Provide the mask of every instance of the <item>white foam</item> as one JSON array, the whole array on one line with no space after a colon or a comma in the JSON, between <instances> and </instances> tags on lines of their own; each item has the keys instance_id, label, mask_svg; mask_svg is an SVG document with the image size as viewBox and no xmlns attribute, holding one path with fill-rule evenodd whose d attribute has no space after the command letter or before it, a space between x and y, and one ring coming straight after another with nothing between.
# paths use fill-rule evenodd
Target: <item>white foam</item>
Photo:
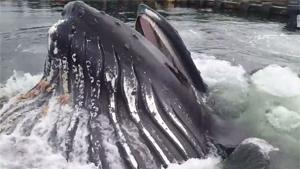
<instances>
[{"instance_id":1,"label":"white foam","mask_svg":"<svg viewBox=\"0 0 300 169\"><path fill-rule=\"evenodd\" d=\"M281 106L276 106L278 107L274 107L270 112L269 111L266 115L268 122L275 128L279 130L286 131L291 131L297 128L300 128L300 113L295 112L290 110L285 107Z\"/></svg>"},{"instance_id":2,"label":"white foam","mask_svg":"<svg viewBox=\"0 0 300 169\"><path fill-rule=\"evenodd\" d=\"M239 114L245 107L249 87L248 80L246 76L246 72L241 65L233 65L228 61L216 59L215 57L203 54L192 53L192 56L196 65L198 69L201 73L201 75L205 82L208 86L210 90L210 94L211 98L215 101L216 107L220 113L228 114L235 116Z\"/></svg>"},{"instance_id":3,"label":"white foam","mask_svg":"<svg viewBox=\"0 0 300 169\"><path fill-rule=\"evenodd\" d=\"M47 143L47 142L38 137L33 136L27 137L22 136L18 135L0 135L0 168L3 169L46 169L44 168L51 169L97 169L93 164L81 164L77 162L67 162L65 158L61 154L53 152L51 148Z\"/></svg>"},{"instance_id":4,"label":"white foam","mask_svg":"<svg viewBox=\"0 0 300 169\"><path fill-rule=\"evenodd\" d=\"M193 58L198 69L199 69L204 80L208 84L210 91L209 102L213 103L214 112L220 114L224 117L229 118L234 118L233 122L246 128L253 133L254 137L261 137L271 142L275 146L280 148L280 153L284 154L278 163L280 163L279 168L289 168L291 160L295 163L300 154L299 147L299 131L300 97L299 93L300 83L296 73L289 68L272 65L268 66L263 69L258 71L251 76L247 75L242 66L235 66L226 61L219 60L214 57L203 54L192 53Z\"/></svg>"},{"instance_id":5,"label":"white foam","mask_svg":"<svg viewBox=\"0 0 300 169\"><path fill-rule=\"evenodd\" d=\"M57 97L52 97L47 105L40 105L43 107L49 107L43 111L39 108L33 108L33 110L26 112L26 116L24 116L24 120L19 121L12 134L8 136L1 132L0 139L0 169L21 169L25 168L32 169L42 169L46 168L51 169L98 169L93 163L88 162L88 154L87 156L88 145L86 137L89 134L87 130L87 120L88 113L84 111L76 111L68 105L60 105ZM79 120L78 126L73 145L73 150L68 161L66 159L65 155L66 147L66 143L69 139L68 134L68 127L71 123L71 116L76 116ZM22 128L26 127L26 125L30 125L32 122L34 126L28 136L24 136ZM1 123L2 127L6 124L8 128L14 128L14 123L7 122L9 123ZM41 113L41 117L35 122L34 119ZM20 110L13 113L11 116L19 115L18 114ZM52 134L54 127L56 130L56 135ZM25 102L21 104L30 103L30 101Z\"/></svg>"},{"instance_id":6,"label":"white foam","mask_svg":"<svg viewBox=\"0 0 300 169\"><path fill-rule=\"evenodd\" d=\"M212 57L207 56L204 60L203 55L199 57L203 57L201 59L197 59L197 56L192 56L195 58L194 61L197 67L200 71L203 78L207 84L211 87L213 87L219 84L226 85L243 86L247 86L247 82L245 76L245 71L241 65L233 66L230 62L223 60L213 59L209 59L214 57Z\"/></svg>"},{"instance_id":7,"label":"white foam","mask_svg":"<svg viewBox=\"0 0 300 169\"><path fill-rule=\"evenodd\" d=\"M171 163L167 169L221 169L221 164L220 166L221 159L217 157L209 157L205 159L202 159L192 158L181 164L173 163Z\"/></svg>"},{"instance_id":8,"label":"white foam","mask_svg":"<svg viewBox=\"0 0 300 169\"><path fill-rule=\"evenodd\" d=\"M27 91L36 85L39 80L41 79L42 75L43 74L32 75L29 73L21 73L14 70L13 73L13 75L4 83L6 84L1 84L0 91L0 98L5 97L11 97L19 93L23 93Z\"/></svg>"},{"instance_id":9,"label":"white foam","mask_svg":"<svg viewBox=\"0 0 300 169\"><path fill-rule=\"evenodd\" d=\"M125 167L121 158L120 159L121 155L119 152L118 148L116 144L117 140L116 140L114 131L113 127L110 123L110 122L109 118L104 115L100 114L102 115L99 115L99 123L96 125L100 125L98 126L101 130L102 138L101 142L102 141L103 148L105 152L105 157L106 159L109 164L109 168L111 169L115 169L116 168L121 169L125 168Z\"/></svg>"},{"instance_id":10,"label":"white foam","mask_svg":"<svg viewBox=\"0 0 300 169\"><path fill-rule=\"evenodd\" d=\"M257 88L269 94L280 97L291 97L295 96L300 95L300 79L295 72L293 72L290 68L286 67L282 67L277 65L270 65L259 71L252 75L251 79Z\"/></svg>"}]
</instances>

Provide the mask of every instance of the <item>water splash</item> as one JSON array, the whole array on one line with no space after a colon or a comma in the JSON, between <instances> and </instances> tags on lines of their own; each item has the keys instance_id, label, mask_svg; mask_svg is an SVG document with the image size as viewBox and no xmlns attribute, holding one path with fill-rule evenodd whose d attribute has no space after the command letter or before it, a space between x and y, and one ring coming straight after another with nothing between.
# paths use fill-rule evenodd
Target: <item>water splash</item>
<instances>
[{"instance_id":1,"label":"water splash","mask_svg":"<svg viewBox=\"0 0 300 169\"><path fill-rule=\"evenodd\" d=\"M272 65L258 71L251 76L247 75L242 67L238 65L233 65L226 61L216 59L215 57L202 54L192 53L195 61L203 77L209 85L211 94L215 101L215 107L226 112L239 122L249 126L257 133L257 137L267 138L275 146L280 148L281 152L288 152L287 158L297 158L299 155L297 148L299 137L299 130L300 124L298 123L300 115L300 95L297 87L292 87L300 81L295 73L288 68L276 65ZM85 137L89 134L86 128L87 118L83 111L76 111L68 105L62 106L58 104L57 98L53 96L49 102L42 103L39 109L32 108L37 105L31 104L35 101L14 105L21 110L19 112L9 116L13 123L9 122L4 125L4 131L9 131L10 135L0 134L0 168L6 169L19 168L48 168L52 169L63 168L94 169L95 165L87 162L86 141ZM20 74L16 72L6 83L1 85L1 96L10 98L12 99L1 108L0 115L2 120L7 109L16 99L15 95L26 91L34 86L42 75ZM120 155L115 144L115 138L108 126L107 117L102 117L101 127L103 128L103 141L106 148L106 157L108 161L114 162L112 167L122 167L122 161L118 161ZM219 169L220 158L208 158L206 159L191 159L182 164L171 164L168 169L192 169L196 167L206 169ZM66 161L66 154L60 153L67 149L68 138L65 134L75 122L75 116L81 119L78 135L75 136L77 141L74 148L79 151L75 151L70 156L70 160ZM56 126L56 139L52 139L54 126ZM274 83L284 76L284 83ZM22 116L25 112L27 116Z\"/></svg>"},{"instance_id":2,"label":"water splash","mask_svg":"<svg viewBox=\"0 0 300 169\"><path fill-rule=\"evenodd\" d=\"M23 93L27 91L35 85L41 79L42 75L42 74L33 75L29 73L24 73L18 72L15 70L14 69L13 74L5 83L6 84L0 84L0 98L4 97L8 97L9 98L19 93Z\"/></svg>"},{"instance_id":3,"label":"water splash","mask_svg":"<svg viewBox=\"0 0 300 169\"><path fill-rule=\"evenodd\" d=\"M221 159L217 157L209 157L205 159L198 159L194 158L190 159L185 162L181 164L176 164L174 163L170 165L167 169L221 169L221 164L220 166Z\"/></svg>"},{"instance_id":4,"label":"water splash","mask_svg":"<svg viewBox=\"0 0 300 169\"><path fill-rule=\"evenodd\" d=\"M300 114L300 79L297 74L287 67L282 67L278 65L270 65L256 72L252 75L246 74L244 68L239 65L233 65L227 61L217 59L213 56L209 56L204 54L192 53L193 58L205 81L209 85L210 93L209 99L214 101L214 107L221 116L232 118L236 123L249 129L255 137L259 137L268 140L271 144L280 149L280 158L273 161L275 168L287 168L296 169L300 155L299 141L300 137L300 126L299 122Z\"/></svg>"}]
</instances>

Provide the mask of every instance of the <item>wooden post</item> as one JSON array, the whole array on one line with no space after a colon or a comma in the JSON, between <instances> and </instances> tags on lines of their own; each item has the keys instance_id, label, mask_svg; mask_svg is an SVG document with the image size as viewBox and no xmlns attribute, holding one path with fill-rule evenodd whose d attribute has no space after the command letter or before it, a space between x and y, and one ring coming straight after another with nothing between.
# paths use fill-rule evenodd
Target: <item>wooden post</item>
<instances>
[{"instance_id":1,"label":"wooden post","mask_svg":"<svg viewBox=\"0 0 300 169\"><path fill-rule=\"evenodd\" d=\"M214 8L212 8L216 11L219 11L223 9L224 4L223 0L215 0L214 3Z\"/></svg>"},{"instance_id":2,"label":"wooden post","mask_svg":"<svg viewBox=\"0 0 300 169\"><path fill-rule=\"evenodd\" d=\"M300 0L289 0L288 9L288 16L287 29L292 30L299 29L300 27L300 23L299 23L300 21L297 21L297 17L299 17L300 15Z\"/></svg>"},{"instance_id":3,"label":"wooden post","mask_svg":"<svg viewBox=\"0 0 300 169\"><path fill-rule=\"evenodd\" d=\"M261 15L266 18L269 18L271 12L272 4L271 2L264 2L266 3L262 3L262 6L260 10L261 11Z\"/></svg>"},{"instance_id":4,"label":"wooden post","mask_svg":"<svg viewBox=\"0 0 300 169\"><path fill-rule=\"evenodd\" d=\"M242 1L240 4L239 10L240 12L243 16L247 16L248 14L248 12L250 5L248 1Z\"/></svg>"}]
</instances>

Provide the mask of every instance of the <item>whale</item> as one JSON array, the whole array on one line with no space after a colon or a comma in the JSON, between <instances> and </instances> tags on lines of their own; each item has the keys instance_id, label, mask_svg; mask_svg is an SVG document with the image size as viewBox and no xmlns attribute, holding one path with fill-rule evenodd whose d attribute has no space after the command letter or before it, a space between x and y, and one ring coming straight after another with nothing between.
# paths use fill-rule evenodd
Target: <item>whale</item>
<instances>
[{"instance_id":1,"label":"whale","mask_svg":"<svg viewBox=\"0 0 300 169\"><path fill-rule=\"evenodd\" d=\"M120 148L127 163L134 168L138 168L138 161L144 161L138 152L141 148L135 150L129 141L128 134L122 130L124 123L133 123L138 130L143 144L153 153L153 157L157 159L157 163L166 166L172 162L187 160L188 158L204 156L209 153L209 139L206 135L209 131L209 116L197 99L195 91L186 75L190 72L182 70L156 47L139 33L129 27L122 22L81 2L68 3L62 14L62 20L56 27L56 31L50 32L49 69L45 71L47 82L62 86L62 95L71 95L72 101L78 108L87 108L91 115L91 124L99 114L105 113L110 120L120 141ZM97 129L91 129L91 135L97 135ZM55 83L52 77L57 78L57 73L61 74Z\"/></svg>"},{"instance_id":2,"label":"whale","mask_svg":"<svg viewBox=\"0 0 300 169\"><path fill-rule=\"evenodd\" d=\"M265 167L269 165L267 156L257 154L264 154L254 141L245 141L240 144L229 147L223 144L215 136L214 131L219 123L212 114L211 108L206 104L207 86L193 62L190 54L176 30L169 24L165 18L149 7L143 4L139 6L135 29L119 20L80 1L75 1L67 3L63 10L61 19L49 29L48 38L48 54L45 62L43 76L36 86L16 99L16 103L6 106L0 115L0 133L12 134L14 130L24 127L23 135L30 136L33 132L42 135L46 132L38 130L37 123L50 114L57 113L57 116L64 116L50 127L48 142L70 162L79 154L85 154L87 160L99 168L107 169L114 168L115 161L110 159L107 140L107 132L111 132L110 137L114 138L113 144L116 148L118 162L123 168L138 169L148 169L166 168L172 163L182 163L191 158L205 158L212 155L227 159L224 163L225 168L239 168L244 165L235 159L242 154L255 154L251 157L256 165L247 164L248 168ZM47 109L49 102L54 96L62 107L67 106L71 107L69 119L64 117L66 113L61 109L56 112L52 112ZM42 112L30 120L25 120L28 112ZM78 145L76 138L84 140L86 146ZM19 122L26 122L30 124L17 127ZM63 131L59 126L68 126ZM25 109L31 105L31 110ZM88 134L82 133L81 128Z\"/></svg>"}]
</instances>

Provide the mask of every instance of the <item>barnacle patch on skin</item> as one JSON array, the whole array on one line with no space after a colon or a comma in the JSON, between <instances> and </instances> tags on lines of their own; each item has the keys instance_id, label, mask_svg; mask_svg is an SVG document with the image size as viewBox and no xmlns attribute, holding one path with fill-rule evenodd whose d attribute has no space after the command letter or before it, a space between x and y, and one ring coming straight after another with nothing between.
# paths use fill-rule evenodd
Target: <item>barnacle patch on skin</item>
<instances>
[{"instance_id":1,"label":"barnacle patch on skin","mask_svg":"<svg viewBox=\"0 0 300 169\"><path fill-rule=\"evenodd\" d=\"M49 92L52 91L48 89L51 88L50 83L44 80L41 80L34 89L33 89L25 94L23 94L18 98L21 100L26 99L30 99L34 98L40 94L45 91Z\"/></svg>"},{"instance_id":2,"label":"barnacle patch on skin","mask_svg":"<svg viewBox=\"0 0 300 169\"><path fill-rule=\"evenodd\" d=\"M27 94L22 94L19 98L20 100L31 99L39 95L40 92L36 89L32 89L32 90L26 93Z\"/></svg>"},{"instance_id":3,"label":"barnacle patch on skin","mask_svg":"<svg viewBox=\"0 0 300 169\"><path fill-rule=\"evenodd\" d=\"M36 89L40 91L41 92L47 91L46 90L50 85L50 83L44 80L41 80L36 87Z\"/></svg>"},{"instance_id":4,"label":"barnacle patch on skin","mask_svg":"<svg viewBox=\"0 0 300 169\"><path fill-rule=\"evenodd\" d=\"M60 104L65 105L69 103L70 101L70 95L68 94L64 94L66 95L62 95L58 97L58 100Z\"/></svg>"},{"instance_id":5,"label":"barnacle patch on skin","mask_svg":"<svg viewBox=\"0 0 300 169\"><path fill-rule=\"evenodd\" d=\"M50 93L54 88L54 85L50 85L46 88L46 92Z\"/></svg>"},{"instance_id":6,"label":"barnacle patch on skin","mask_svg":"<svg viewBox=\"0 0 300 169\"><path fill-rule=\"evenodd\" d=\"M49 108L48 104L47 106L46 104L42 109L42 116L45 117L47 115Z\"/></svg>"}]
</instances>

